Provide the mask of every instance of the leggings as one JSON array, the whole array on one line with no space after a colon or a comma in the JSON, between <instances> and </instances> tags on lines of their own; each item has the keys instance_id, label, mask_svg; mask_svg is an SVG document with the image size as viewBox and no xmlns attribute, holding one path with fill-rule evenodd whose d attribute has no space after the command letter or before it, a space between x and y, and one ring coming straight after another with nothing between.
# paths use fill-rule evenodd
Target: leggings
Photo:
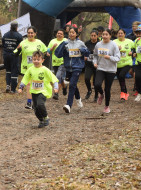
<instances>
[{"instance_id":1,"label":"leggings","mask_svg":"<svg viewBox=\"0 0 141 190\"><path fill-rule=\"evenodd\" d=\"M96 90L102 95L103 93L102 84L105 79L105 90L104 88L105 94L105 106L109 106L110 99L111 95L110 90L111 92L111 88L115 75L115 73L111 73L99 70L98 69L96 73L95 86Z\"/></svg>"},{"instance_id":2,"label":"leggings","mask_svg":"<svg viewBox=\"0 0 141 190\"><path fill-rule=\"evenodd\" d=\"M136 85L136 89L139 94L141 94L141 65L136 65L135 68L135 79Z\"/></svg>"},{"instance_id":3,"label":"leggings","mask_svg":"<svg viewBox=\"0 0 141 190\"><path fill-rule=\"evenodd\" d=\"M120 68L117 69L117 78L118 78L121 90L121 92L127 93L127 90L125 81L125 77L129 70L130 70L131 66L127 65L127 66Z\"/></svg>"}]
</instances>

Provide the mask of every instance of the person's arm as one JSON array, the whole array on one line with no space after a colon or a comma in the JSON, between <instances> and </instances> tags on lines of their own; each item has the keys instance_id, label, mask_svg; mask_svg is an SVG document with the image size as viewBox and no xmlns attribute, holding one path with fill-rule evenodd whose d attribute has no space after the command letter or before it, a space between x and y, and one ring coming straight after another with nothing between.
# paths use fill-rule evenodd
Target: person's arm
<instances>
[{"instance_id":1,"label":"person's arm","mask_svg":"<svg viewBox=\"0 0 141 190\"><path fill-rule=\"evenodd\" d=\"M19 86L18 93L22 93L23 89L24 89L25 85L22 81Z\"/></svg>"},{"instance_id":2,"label":"person's arm","mask_svg":"<svg viewBox=\"0 0 141 190\"><path fill-rule=\"evenodd\" d=\"M97 44L94 49L93 53L94 57L93 55L93 61L92 61L95 68L97 68L98 62L98 51Z\"/></svg>"},{"instance_id":3,"label":"person's arm","mask_svg":"<svg viewBox=\"0 0 141 190\"><path fill-rule=\"evenodd\" d=\"M63 53L66 48L67 42L68 41L64 41L56 48L55 53L56 57L60 58L63 57Z\"/></svg>"}]
</instances>

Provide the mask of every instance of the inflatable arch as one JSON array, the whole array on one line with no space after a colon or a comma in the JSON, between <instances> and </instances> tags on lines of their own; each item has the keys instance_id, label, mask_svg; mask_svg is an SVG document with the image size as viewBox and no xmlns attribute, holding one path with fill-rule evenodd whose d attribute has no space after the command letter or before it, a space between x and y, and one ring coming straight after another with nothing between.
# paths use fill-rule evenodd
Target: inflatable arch
<instances>
[{"instance_id":1,"label":"inflatable arch","mask_svg":"<svg viewBox=\"0 0 141 190\"><path fill-rule=\"evenodd\" d=\"M87 0L20 0L19 3L19 7L18 16L21 16L29 12L31 16L31 22L38 30L38 36L44 43L48 44L48 43L52 37L53 32L56 18L60 19L61 23L61 27L63 27L68 21L72 19L78 14L81 12L108 12L117 22L121 28L125 29L126 33L130 33L132 29L131 30L132 22L135 21L141 21L141 0Z\"/></svg>"}]
</instances>

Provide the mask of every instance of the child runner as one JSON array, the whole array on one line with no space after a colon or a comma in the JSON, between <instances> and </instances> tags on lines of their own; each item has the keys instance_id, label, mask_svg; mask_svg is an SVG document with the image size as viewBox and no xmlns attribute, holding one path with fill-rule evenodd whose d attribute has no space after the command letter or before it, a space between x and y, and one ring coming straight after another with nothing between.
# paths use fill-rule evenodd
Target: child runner
<instances>
[{"instance_id":1,"label":"child runner","mask_svg":"<svg viewBox=\"0 0 141 190\"><path fill-rule=\"evenodd\" d=\"M38 128L41 128L45 126L49 125L49 120L45 105L46 98L50 98L52 95L52 88L51 83L54 84L54 92L58 92L58 80L54 74L46 67L41 64L44 62L44 56L42 52L38 50L33 53L32 60L34 65L27 70L22 80L19 88L18 93L22 93L24 86L28 84L30 81L30 92L32 96L34 111L36 116L39 120L39 123Z\"/></svg>"},{"instance_id":2,"label":"child runner","mask_svg":"<svg viewBox=\"0 0 141 190\"><path fill-rule=\"evenodd\" d=\"M70 110L72 106L73 102L74 94L79 108L83 107L83 104L82 104L79 91L77 87L77 83L81 72L84 67L85 63L84 60L84 56L88 57L89 53L88 49L87 48L83 42L77 38L78 34L78 29L73 27L71 27L69 31L69 39L66 41L61 43L57 48L55 52L55 55L59 58L63 57L64 59L64 65L66 69L66 77L69 78L70 81L69 86L69 92L68 96L67 103L63 108L66 113L70 113Z\"/></svg>"},{"instance_id":3,"label":"child runner","mask_svg":"<svg viewBox=\"0 0 141 190\"><path fill-rule=\"evenodd\" d=\"M109 29L105 29L102 34L102 41L97 43L94 50L94 59L93 61L94 65L97 69L95 83L95 87L100 94L100 95L97 102L98 102L99 106L101 104L103 99L104 99L104 93L102 88L102 84L105 79L105 104L104 113L110 113L109 103L110 101L110 94L111 88L115 75L117 68L117 63L120 59L120 52L118 47L115 42L114 42L110 40L111 36L111 32Z\"/></svg>"}]
</instances>

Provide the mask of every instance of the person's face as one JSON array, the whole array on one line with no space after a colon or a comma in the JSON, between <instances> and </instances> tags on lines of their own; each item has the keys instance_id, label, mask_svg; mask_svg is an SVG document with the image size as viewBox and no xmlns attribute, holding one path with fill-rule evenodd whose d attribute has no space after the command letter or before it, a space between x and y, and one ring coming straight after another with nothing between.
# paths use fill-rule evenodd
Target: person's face
<instances>
[{"instance_id":1,"label":"person's face","mask_svg":"<svg viewBox=\"0 0 141 190\"><path fill-rule=\"evenodd\" d=\"M82 32L82 27L81 25L78 29L78 32Z\"/></svg>"},{"instance_id":2,"label":"person's face","mask_svg":"<svg viewBox=\"0 0 141 190\"><path fill-rule=\"evenodd\" d=\"M117 36L119 40L123 40L125 37L125 33L121 30L119 30L117 34Z\"/></svg>"},{"instance_id":3,"label":"person's face","mask_svg":"<svg viewBox=\"0 0 141 190\"><path fill-rule=\"evenodd\" d=\"M91 41L97 41L98 36L97 35L94 31L93 33L91 33L90 37Z\"/></svg>"},{"instance_id":4,"label":"person's face","mask_svg":"<svg viewBox=\"0 0 141 190\"><path fill-rule=\"evenodd\" d=\"M102 34L102 38L104 43L106 43L110 41L111 35L106 31L105 30Z\"/></svg>"},{"instance_id":5,"label":"person's face","mask_svg":"<svg viewBox=\"0 0 141 190\"><path fill-rule=\"evenodd\" d=\"M58 31L56 35L56 36L58 40L62 40L64 38L64 34L63 31Z\"/></svg>"},{"instance_id":6,"label":"person's face","mask_svg":"<svg viewBox=\"0 0 141 190\"><path fill-rule=\"evenodd\" d=\"M98 37L101 37L102 35L102 30L99 30L98 33Z\"/></svg>"},{"instance_id":7,"label":"person's face","mask_svg":"<svg viewBox=\"0 0 141 190\"><path fill-rule=\"evenodd\" d=\"M69 33L69 37L71 40L75 40L77 36L77 33L73 30L75 29L70 29Z\"/></svg>"},{"instance_id":8,"label":"person's face","mask_svg":"<svg viewBox=\"0 0 141 190\"><path fill-rule=\"evenodd\" d=\"M41 56L35 55L37 56L32 57L32 61L35 67L37 68L41 67L42 64L44 60Z\"/></svg>"},{"instance_id":9,"label":"person's face","mask_svg":"<svg viewBox=\"0 0 141 190\"><path fill-rule=\"evenodd\" d=\"M141 31L137 31L139 32L135 32L136 38L141 37Z\"/></svg>"},{"instance_id":10,"label":"person's face","mask_svg":"<svg viewBox=\"0 0 141 190\"><path fill-rule=\"evenodd\" d=\"M134 33L135 31L136 30L138 26L136 25L132 25L132 29Z\"/></svg>"},{"instance_id":11,"label":"person's face","mask_svg":"<svg viewBox=\"0 0 141 190\"><path fill-rule=\"evenodd\" d=\"M31 41L35 39L36 33L32 30L34 29L29 29L27 32L27 36L29 41Z\"/></svg>"},{"instance_id":12,"label":"person's face","mask_svg":"<svg viewBox=\"0 0 141 190\"><path fill-rule=\"evenodd\" d=\"M65 31L68 32L69 32L69 26L67 26Z\"/></svg>"}]
</instances>

